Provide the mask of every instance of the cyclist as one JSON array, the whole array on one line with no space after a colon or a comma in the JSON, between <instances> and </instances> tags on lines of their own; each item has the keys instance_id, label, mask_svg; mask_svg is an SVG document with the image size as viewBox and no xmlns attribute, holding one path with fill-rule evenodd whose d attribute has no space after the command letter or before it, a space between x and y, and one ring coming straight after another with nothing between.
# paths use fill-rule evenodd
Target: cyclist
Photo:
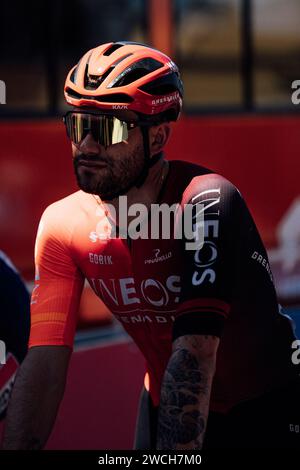
<instances>
[{"instance_id":1,"label":"cyclist","mask_svg":"<svg viewBox=\"0 0 300 470\"><path fill-rule=\"evenodd\" d=\"M235 186L223 177L204 167L179 160L165 161L163 150L170 136L171 123L178 119L182 107L183 88L178 69L171 59L157 50L139 43L117 42L102 45L86 53L68 75L65 86L66 102L72 106L64 118L67 133L72 142L73 160L79 191L49 206L42 216L36 240L36 282L32 297L30 348L14 388L6 429L4 448L43 448L51 429L61 400L76 327L76 314L85 278L135 341L146 359L147 373L141 400L134 448L155 449L193 449L225 447L286 447L299 445L299 434L292 432L291 424L299 423L299 377L291 358L294 335L289 320L280 313L266 251L243 198ZM174 220L170 237L134 237L129 230L129 221L142 231L147 221L153 222L152 214L136 221L129 209L127 225L122 223L124 212L119 206L125 195L128 208L139 203L149 209L154 204L177 205L186 213L187 203L203 215L204 244L186 250L187 236L175 237L174 233L180 232L180 217Z\"/></svg>"}]
</instances>

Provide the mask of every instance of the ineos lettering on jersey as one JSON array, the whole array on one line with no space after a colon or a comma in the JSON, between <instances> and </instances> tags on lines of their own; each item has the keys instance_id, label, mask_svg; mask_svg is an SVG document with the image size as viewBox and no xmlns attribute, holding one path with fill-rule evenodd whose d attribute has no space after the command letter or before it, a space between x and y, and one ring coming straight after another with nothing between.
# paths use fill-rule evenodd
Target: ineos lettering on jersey
<instances>
[{"instance_id":1,"label":"ineos lettering on jersey","mask_svg":"<svg viewBox=\"0 0 300 470\"><path fill-rule=\"evenodd\" d=\"M194 261L196 269L192 276L192 285L197 286L207 282L214 283L216 278L216 273L213 267L218 257L218 251L217 244L213 241L205 239L209 238L213 238L217 239L219 234L219 219L209 219L204 221L204 241L203 246L194 252ZM220 203L220 188L217 188L204 191L195 196L192 200L192 204L200 203L199 210L205 214L203 215L219 216L219 208L214 207Z\"/></svg>"},{"instance_id":2,"label":"ineos lettering on jersey","mask_svg":"<svg viewBox=\"0 0 300 470\"><path fill-rule=\"evenodd\" d=\"M204 268L212 265L216 261L218 252L217 251L217 247L215 243L210 241L206 241L208 242L205 242L205 249L207 250L200 249L196 251L194 257L195 265L199 268ZM204 251L206 251L206 255L204 255Z\"/></svg>"},{"instance_id":3,"label":"ineos lettering on jersey","mask_svg":"<svg viewBox=\"0 0 300 470\"><path fill-rule=\"evenodd\" d=\"M216 188L218 189L214 189L206 190L197 194L197 195L192 198L191 203L194 204L198 204L199 202L199 208L201 212L204 212L211 215L215 215L219 216L219 209L215 212L209 211L208 213L207 211L209 208L214 206L220 202L220 198L221 188ZM207 197L206 199L201 199L203 198L201 197L205 195L211 195L211 197Z\"/></svg>"},{"instance_id":4,"label":"ineos lettering on jersey","mask_svg":"<svg viewBox=\"0 0 300 470\"><path fill-rule=\"evenodd\" d=\"M126 278L105 280L92 278L90 282L96 294L100 296L104 302L113 307L116 306L139 305L143 302L154 307L160 307L167 306L171 300L175 303L179 303L179 294L181 290L180 281L180 276L172 275L166 279L165 284L161 281L151 278L142 280L139 286L139 292L138 294L134 278L130 277Z\"/></svg>"}]
</instances>

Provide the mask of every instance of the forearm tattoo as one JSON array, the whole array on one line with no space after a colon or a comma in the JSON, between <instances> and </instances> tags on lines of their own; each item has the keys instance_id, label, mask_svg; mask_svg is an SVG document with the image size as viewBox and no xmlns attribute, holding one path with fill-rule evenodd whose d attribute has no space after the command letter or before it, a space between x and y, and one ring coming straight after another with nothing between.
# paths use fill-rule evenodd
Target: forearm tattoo
<instances>
[{"instance_id":1,"label":"forearm tattoo","mask_svg":"<svg viewBox=\"0 0 300 470\"><path fill-rule=\"evenodd\" d=\"M209 375L206 370L202 368L196 355L187 349L179 349L174 351L165 372L161 393L161 399L159 411L157 449L201 449L203 441L206 425L209 404L210 388L210 384Z\"/></svg>"}]
</instances>

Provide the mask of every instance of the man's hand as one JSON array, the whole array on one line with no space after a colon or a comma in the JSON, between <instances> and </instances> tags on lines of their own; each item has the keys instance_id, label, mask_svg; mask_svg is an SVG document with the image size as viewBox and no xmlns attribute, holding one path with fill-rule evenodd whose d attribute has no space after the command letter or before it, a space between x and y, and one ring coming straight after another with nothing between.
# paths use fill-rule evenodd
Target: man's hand
<instances>
[{"instance_id":1,"label":"man's hand","mask_svg":"<svg viewBox=\"0 0 300 470\"><path fill-rule=\"evenodd\" d=\"M157 449L172 450L201 449L206 428L212 382L215 371L216 355L219 343L219 338L213 336L195 335L184 335L176 339L173 343L173 351L167 366L162 385L159 411L158 432Z\"/></svg>"}]
</instances>

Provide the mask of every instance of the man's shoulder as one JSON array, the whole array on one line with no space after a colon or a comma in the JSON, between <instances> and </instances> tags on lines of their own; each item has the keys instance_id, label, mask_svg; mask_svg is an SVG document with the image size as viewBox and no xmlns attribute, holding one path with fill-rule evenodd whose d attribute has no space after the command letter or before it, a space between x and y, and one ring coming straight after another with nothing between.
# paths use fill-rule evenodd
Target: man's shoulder
<instances>
[{"instance_id":1,"label":"man's shoulder","mask_svg":"<svg viewBox=\"0 0 300 470\"><path fill-rule=\"evenodd\" d=\"M195 163L185 160L170 160L170 164L172 168L173 173L176 174L180 175L182 177L184 176L188 178L191 177L199 175L204 175L213 173L215 172L211 169L207 168Z\"/></svg>"},{"instance_id":2,"label":"man's shoulder","mask_svg":"<svg viewBox=\"0 0 300 470\"><path fill-rule=\"evenodd\" d=\"M91 210L95 202L90 194L84 193L83 191L79 190L61 199L54 202L47 206L42 215L40 221L37 235L40 236L43 232L43 237L51 236L53 238L63 240L63 239L68 240L74 231L79 227L84 227L87 220L92 214Z\"/></svg>"},{"instance_id":3,"label":"man's shoulder","mask_svg":"<svg viewBox=\"0 0 300 470\"><path fill-rule=\"evenodd\" d=\"M92 200L90 195L80 190L71 194L48 205L44 211L43 216L50 219L69 221L72 219L76 219L84 210L89 204Z\"/></svg>"},{"instance_id":4,"label":"man's shoulder","mask_svg":"<svg viewBox=\"0 0 300 470\"><path fill-rule=\"evenodd\" d=\"M182 161L173 161L174 169L177 174L181 176L181 180L183 183L181 190L182 203L186 203L200 195L209 195L213 191L217 192L224 197L229 198L235 196L241 197L241 193L234 183L222 175L212 170L193 163Z\"/></svg>"}]
</instances>

